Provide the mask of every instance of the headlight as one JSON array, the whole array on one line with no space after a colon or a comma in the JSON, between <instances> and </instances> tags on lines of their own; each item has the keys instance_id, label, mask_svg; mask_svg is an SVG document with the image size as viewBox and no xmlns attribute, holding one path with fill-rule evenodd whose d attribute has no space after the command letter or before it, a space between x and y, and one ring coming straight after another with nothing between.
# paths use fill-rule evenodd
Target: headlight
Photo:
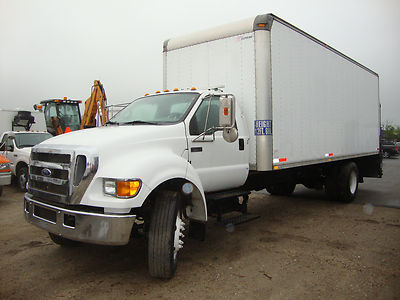
<instances>
[{"instance_id":1,"label":"headlight","mask_svg":"<svg viewBox=\"0 0 400 300\"><path fill-rule=\"evenodd\" d=\"M131 198L137 195L141 187L141 180L137 179L112 179L104 178L103 181L103 190L104 194L105 194L120 198Z\"/></svg>"},{"instance_id":2,"label":"headlight","mask_svg":"<svg viewBox=\"0 0 400 300\"><path fill-rule=\"evenodd\" d=\"M3 163L1 164L0 165L0 172L11 172L10 163Z\"/></svg>"}]
</instances>

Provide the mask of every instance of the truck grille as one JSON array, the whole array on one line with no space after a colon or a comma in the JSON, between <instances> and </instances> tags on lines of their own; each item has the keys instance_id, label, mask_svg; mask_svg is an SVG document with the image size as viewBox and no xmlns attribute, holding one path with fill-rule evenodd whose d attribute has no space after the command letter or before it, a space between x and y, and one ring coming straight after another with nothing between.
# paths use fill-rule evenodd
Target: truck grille
<instances>
[{"instance_id":1,"label":"truck grille","mask_svg":"<svg viewBox=\"0 0 400 300\"><path fill-rule=\"evenodd\" d=\"M28 187L28 191L34 198L67 204L78 204L97 170L98 160L97 156L93 155L93 151L84 151L80 150L79 153L73 150L69 151L62 149L56 149L60 147L50 148L33 148L31 154L29 183Z\"/></svg>"}]
</instances>

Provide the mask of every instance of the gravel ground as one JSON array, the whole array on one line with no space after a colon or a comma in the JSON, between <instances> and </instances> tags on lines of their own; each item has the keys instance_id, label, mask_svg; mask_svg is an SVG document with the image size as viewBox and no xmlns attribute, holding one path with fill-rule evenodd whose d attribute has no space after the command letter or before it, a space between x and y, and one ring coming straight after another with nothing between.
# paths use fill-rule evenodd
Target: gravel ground
<instances>
[{"instance_id":1,"label":"gravel ground","mask_svg":"<svg viewBox=\"0 0 400 300\"><path fill-rule=\"evenodd\" d=\"M260 193L252 194L249 203L249 211L261 216L257 219L237 226L224 227L216 224L212 218L207 225L207 236L204 242L187 240L180 257L177 273L173 279L166 281L150 278L147 272L145 243L143 238L134 239L128 246L113 247L86 245L70 248L62 248L52 243L47 233L25 222L23 215L23 195L14 186L6 187L0 200L0 299L121 299L125 298L146 299L371 299L400 299L400 209L374 206L369 191L373 189L375 197L392 197L393 193L387 196L373 180L360 185L360 196L357 203L345 205L327 201L323 193L309 190L298 186L292 197L274 197ZM397 176L397 186L400 181L399 160L385 161L385 168Z\"/></svg>"}]
</instances>

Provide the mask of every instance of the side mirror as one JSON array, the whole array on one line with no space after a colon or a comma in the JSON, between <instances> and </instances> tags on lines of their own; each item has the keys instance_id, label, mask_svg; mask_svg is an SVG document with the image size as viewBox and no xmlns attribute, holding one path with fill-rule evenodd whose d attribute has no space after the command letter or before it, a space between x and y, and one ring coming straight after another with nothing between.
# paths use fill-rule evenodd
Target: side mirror
<instances>
[{"instance_id":1,"label":"side mirror","mask_svg":"<svg viewBox=\"0 0 400 300\"><path fill-rule=\"evenodd\" d=\"M224 95L220 97L219 120L219 127L227 128L228 127L233 127L235 122L234 110L235 106L235 99L233 95Z\"/></svg>"},{"instance_id":2,"label":"side mirror","mask_svg":"<svg viewBox=\"0 0 400 300\"><path fill-rule=\"evenodd\" d=\"M14 151L14 146L12 145L7 145L7 151L12 152Z\"/></svg>"},{"instance_id":3,"label":"side mirror","mask_svg":"<svg viewBox=\"0 0 400 300\"><path fill-rule=\"evenodd\" d=\"M220 97L219 120L219 127L223 128L223 137L227 142L231 143L236 141L238 137L238 131L235 125L235 97L232 95L224 95Z\"/></svg>"}]
</instances>

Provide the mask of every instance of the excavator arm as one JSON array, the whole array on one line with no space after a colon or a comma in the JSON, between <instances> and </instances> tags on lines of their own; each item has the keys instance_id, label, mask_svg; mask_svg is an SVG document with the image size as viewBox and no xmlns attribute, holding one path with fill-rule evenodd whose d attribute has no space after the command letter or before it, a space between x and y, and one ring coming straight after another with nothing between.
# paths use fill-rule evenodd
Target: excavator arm
<instances>
[{"instance_id":1,"label":"excavator arm","mask_svg":"<svg viewBox=\"0 0 400 300\"><path fill-rule=\"evenodd\" d=\"M81 124L80 129L95 127L96 125L96 116L98 113L101 125L104 125L107 121L107 112L106 108L107 102L106 95L102 84L96 79L92 88L91 96L85 101L85 109Z\"/></svg>"}]
</instances>

